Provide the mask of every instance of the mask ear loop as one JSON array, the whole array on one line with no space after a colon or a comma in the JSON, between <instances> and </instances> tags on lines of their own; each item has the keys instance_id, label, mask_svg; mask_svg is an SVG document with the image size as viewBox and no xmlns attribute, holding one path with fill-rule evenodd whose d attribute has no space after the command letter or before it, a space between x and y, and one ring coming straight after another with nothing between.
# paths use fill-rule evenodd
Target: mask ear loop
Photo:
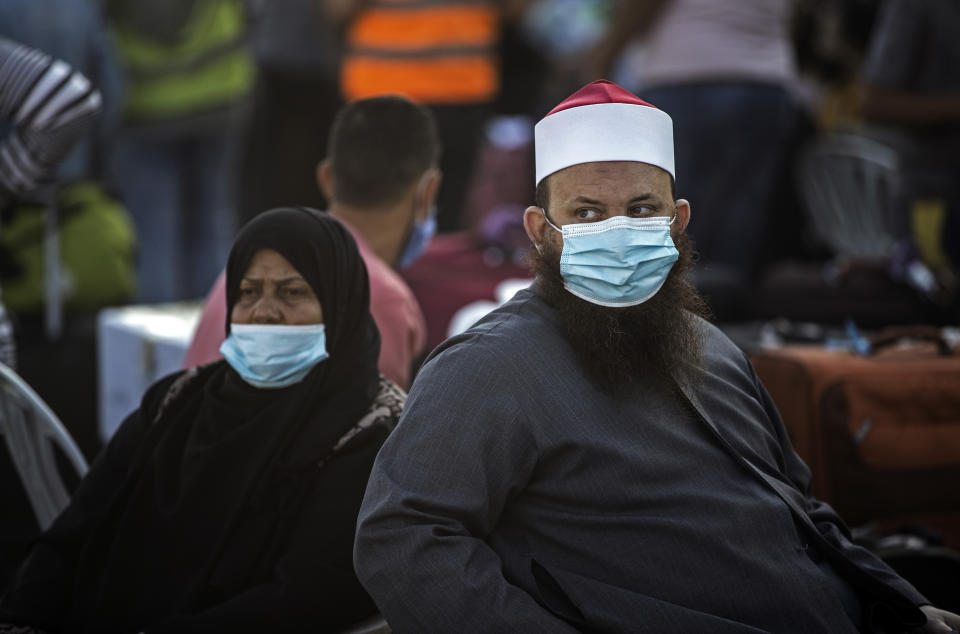
<instances>
[{"instance_id":1,"label":"mask ear loop","mask_svg":"<svg viewBox=\"0 0 960 634\"><path fill-rule=\"evenodd\" d=\"M546 208L540 207L541 212L544 218L548 225L556 231L562 234L562 230L552 223L547 215ZM537 243L534 245L538 253L542 253L541 244Z\"/></svg>"},{"instance_id":2,"label":"mask ear loop","mask_svg":"<svg viewBox=\"0 0 960 634\"><path fill-rule=\"evenodd\" d=\"M553 224L547 215L545 208L541 207L541 212L545 220L549 226L558 232L562 234L562 229Z\"/></svg>"},{"instance_id":3,"label":"mask ear loop","mask_svg":"<svg viewBox=\"0 0 960 634\"><path fill-rule=\"evenodd\" d=\"M545 220L549 226L558 232L562 234L562 230L551 222L551 221L547 215L546 208L540 207L541 212ZM678 211L675 206L674 214L671 218L668 225L672 226L678 217ZM542 253L541 247L539 243L534 245L538 252L538 253Z\"/></svg>"}]
</instances>

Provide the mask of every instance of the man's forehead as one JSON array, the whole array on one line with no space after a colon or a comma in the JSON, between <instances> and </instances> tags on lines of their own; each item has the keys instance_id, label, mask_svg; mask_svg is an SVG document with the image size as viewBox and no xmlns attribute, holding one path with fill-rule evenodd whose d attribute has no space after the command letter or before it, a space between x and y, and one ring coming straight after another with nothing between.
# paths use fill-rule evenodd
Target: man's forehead
<instances>
[{"instance_id":1,"label":"man's forehead","mask_svg":"<svg viewBox=\"0 0 960 634\"><path fill-rule=\"evenodd\" d=\"M645 163L630 161L612 161L584 163L568 167L553 174L548 179L551 198L574 199L581 196L608 196L618 198L624 197L653 196L662 197L671 195L671 177L666 171L658 167Z\"/></svg>"}]
</instances>

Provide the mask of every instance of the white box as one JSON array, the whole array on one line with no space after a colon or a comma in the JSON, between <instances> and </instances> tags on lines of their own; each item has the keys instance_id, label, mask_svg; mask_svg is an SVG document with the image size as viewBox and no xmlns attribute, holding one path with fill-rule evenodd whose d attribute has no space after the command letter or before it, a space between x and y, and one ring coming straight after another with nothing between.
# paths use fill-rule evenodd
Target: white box
<instances>
[{"instance_id":1,"label":"white box","mask_svg":"<svg viewBox=\"0 0 960 634\"><path fill-rule=\"evenodd\" d=\"M126 417L137 408L146 389L158 379L181 368L184 356L200 316L202 306L199 302L129 306L101 310L98 315L97 332L97 359L99 386L99 433L104 441L108 440Z\"/></svg>"}]
</instances>

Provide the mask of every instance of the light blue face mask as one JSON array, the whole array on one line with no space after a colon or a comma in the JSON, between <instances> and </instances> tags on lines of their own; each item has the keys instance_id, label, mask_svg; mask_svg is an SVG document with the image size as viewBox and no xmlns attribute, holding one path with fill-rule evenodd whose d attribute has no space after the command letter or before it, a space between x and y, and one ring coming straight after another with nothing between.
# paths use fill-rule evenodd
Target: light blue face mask
<instances>
[{"instance_id":1,"label":"light blue face mask","mask_svg":"<svg viewBox=\"0 0 960 634\"><path fill-rule=\"evenodd\" d=\"M414 223L406 242L404 249L398 261L397 268L403 269L408 267L421 256L428 246L432 238L436 234L437 225L435 209L431 209L426 219Z\"/></svg>"},{"instance_id":2,"label":"light blue face mask","mask_svg":"<svg viewBox=\"0 0 960 634\"><path fill-rule=\"evenodd\" d=\"M287 387L301 381L315 365L329 357L325 347L325 333L324 324L297 325L252 324L232 324L230 334L220 346L220 352L233 369L250 385L266 389Z\"/></svg>"},{"instance_id":3,"label":"light blue face mask","mask_svg":"<svg viewBox=\"0 0 960 634\"><path fill-rule=\"evenodd\" d=\"M670 235L670 228L675 218L657 217L636 218L617 216L598 222L565 224L561 229L552 224L544 211L544 217L549 225L562 234L563 242L560 271L566 289L574 295L592 303L609 307L629 307L645 302L658 292L679 255Z\"/></svg>"}]
</instances>

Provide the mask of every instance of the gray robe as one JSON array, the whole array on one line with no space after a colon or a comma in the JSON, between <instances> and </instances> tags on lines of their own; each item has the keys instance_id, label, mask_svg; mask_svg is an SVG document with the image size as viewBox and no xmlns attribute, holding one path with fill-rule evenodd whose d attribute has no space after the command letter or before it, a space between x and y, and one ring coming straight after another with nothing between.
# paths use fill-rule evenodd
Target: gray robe
<instances>
[{"instance_id":1,"label":"gray robe","mask_svg":"<svg viewBox=\"0 0 960 634\"><path fill-rule=\"evenodd\" d=\"M399 425L377 457L360 514L354 560L358 575L395 632L560 632L587 630L610 632L855 632L857 595L878 588L910 608L927 601L873 555L850 543L844 524L831 509L808 495L809 471L794 452L777 413L744 354L718 330L705 322L704 362L690 397L733 446L790 487L811 520L799 521L777 493L733 458L685 400L642 384L629 396L613 397L592 383L558 328L555 312L530 288L468 330L435 350L415 381Z\"/></svg>"}]
</instances>

